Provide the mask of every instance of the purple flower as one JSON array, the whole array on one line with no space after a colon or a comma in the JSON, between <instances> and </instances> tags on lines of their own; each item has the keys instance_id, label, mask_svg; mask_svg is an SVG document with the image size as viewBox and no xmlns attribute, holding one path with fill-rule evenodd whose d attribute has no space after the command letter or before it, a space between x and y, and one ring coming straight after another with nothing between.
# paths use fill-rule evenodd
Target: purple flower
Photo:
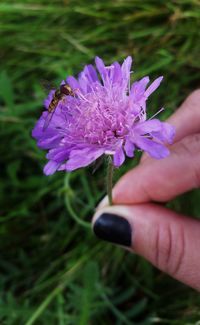
<instances>
[{"instance_id":1,"label":"purple flower","mask_svg":"<svg viewBox=\"0 0 200 325\"><path fill-rule=\"evenodd\" d=\"M174 128L170 125L155 118L147 120L146 111L146 103L148 98L158 87L164 77L158 77L148 88L149 77L145 77L137 81L130 85L130 72L132 61L131 57L127 57L121 66L117 61L111 65L106 67L100 58L96 57L95 61L97 70L91 65L87 65L79 75L77 80L72 75L66 79L66 83L72 88L75 96L65 96L59 101L52 118L47 128L43 128L48 115L48 108L56 90L51 91L44 103L46 109L43 113L32 132L33 137L37 139L37 143L40 148L48 150L47 156L48 162L44 168L44 173L47 175L53 174L56 170L62 170L71 171L88 165L104 154L113 156L113 164L117 167L124 163L125 155L132 158L136 149L142 150L146 152L152 157L158 159L166 157L169 153L169 151L164 144L171 144L173 140L175 132Z\"/></svg>"}]
</instances>

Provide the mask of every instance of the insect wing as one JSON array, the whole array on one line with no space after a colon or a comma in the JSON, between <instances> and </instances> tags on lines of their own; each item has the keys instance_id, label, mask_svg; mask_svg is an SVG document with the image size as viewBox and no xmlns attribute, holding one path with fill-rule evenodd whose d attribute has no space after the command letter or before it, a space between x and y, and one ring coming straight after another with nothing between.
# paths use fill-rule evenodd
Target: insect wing
<instances>
[{"instance_id":1,"label":"insect wing","mask_svg":"<svg viewBox=\"0 0 200 325\"><path fill-rule=\"evenodd\" d=\"M56 107L53 111L48 113L43 126L43 131L45 131L48 127L51 121L56 110Z\"/></svg>"},{"instance_id":2,"label":"insect wing","mask_svg":"<svg viewBox=\"0 0 200 325\"><path fill-rule=\"evenodd\" d=\"M40 82L40 84L44 92L46 93L51 92L49 91L56 88L55 84L45 79L41 79Z\"/></svg>"}]
</instances>

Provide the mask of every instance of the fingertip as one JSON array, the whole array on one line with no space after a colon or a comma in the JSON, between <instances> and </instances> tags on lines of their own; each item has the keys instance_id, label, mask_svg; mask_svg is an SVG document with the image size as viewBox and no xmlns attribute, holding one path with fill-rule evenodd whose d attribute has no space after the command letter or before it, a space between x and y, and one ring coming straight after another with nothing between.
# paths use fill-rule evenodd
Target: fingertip
<instances>
[{"instance_id":1,"label":"fingertip","mask_svg":"<svg viewBox=\"0 0 200 325\"><path fill-rule=\"evenodd\" d=\"M96 207L96 211L99 211L97 210L102 209L110 205L109 204L108 196L107 195L102 198L104 199L101 199L99 203L98 203Z\"/></svg>"}]
</instances>

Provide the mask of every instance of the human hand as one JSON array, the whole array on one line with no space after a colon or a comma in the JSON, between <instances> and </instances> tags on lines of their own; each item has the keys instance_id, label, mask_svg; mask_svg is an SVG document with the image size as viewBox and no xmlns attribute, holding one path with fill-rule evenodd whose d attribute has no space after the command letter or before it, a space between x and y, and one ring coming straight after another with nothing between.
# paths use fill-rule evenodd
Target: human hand
<instances>
[{"instance_id":1,"label":"human hand","mask_svg":"<svg viewBox=\"0 0 200 325\"><path fill-rule=\"evenodd\" d=\"M200 221L176 213L154 202L160 203L166 202L185 192L200 186L200 90L197 90L192 93L175 113L170 117L169 122L176 127L176 135L174 145L170 147L171 155L163 160L153 160L145 155L138 166L123 176L114 187L113 194L114 206L108 207L105 201L99 207L93 219L93 228L96 235L102 239L124 246L138 254L143 256L161 270L182 282L200 291Z\"/></svg>"}]
</instances>

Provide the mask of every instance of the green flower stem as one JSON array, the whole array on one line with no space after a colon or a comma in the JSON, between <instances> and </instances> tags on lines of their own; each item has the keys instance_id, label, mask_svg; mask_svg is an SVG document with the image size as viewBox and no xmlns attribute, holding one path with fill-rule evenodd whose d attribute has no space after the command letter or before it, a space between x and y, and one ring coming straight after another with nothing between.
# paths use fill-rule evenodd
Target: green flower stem
<instances>
[{"instance_id":1,"label":"green flower stem","mask_svg":"<svg viewBox=\"0 0 200 325\"><path fill-rule=\"evenodd\" d=\"M112 185L113 173L113 164L111 156L109 156L108 159L107 177L107 190L109 205L112 205L113 204L112 197L112 187L113 183Z\"/></svg>"},{"instance_id":2,"label":"green flower stem","mask_svg":"<svg viewBox=\"0 0 200 325\"><path fill-rule=\"evenodd\" d=\"M70 181L70 175L72 174L66 174L64 184L65 184L64 188L65 192L64 201L65 199L65 204L71 217L79 224L84 227L88 229L91 229L91 225L90 222L87 222L79 218L72 206L71 201L71 200L73 197L73 196L69 181Z\"/></svg>"}]
</instances>

